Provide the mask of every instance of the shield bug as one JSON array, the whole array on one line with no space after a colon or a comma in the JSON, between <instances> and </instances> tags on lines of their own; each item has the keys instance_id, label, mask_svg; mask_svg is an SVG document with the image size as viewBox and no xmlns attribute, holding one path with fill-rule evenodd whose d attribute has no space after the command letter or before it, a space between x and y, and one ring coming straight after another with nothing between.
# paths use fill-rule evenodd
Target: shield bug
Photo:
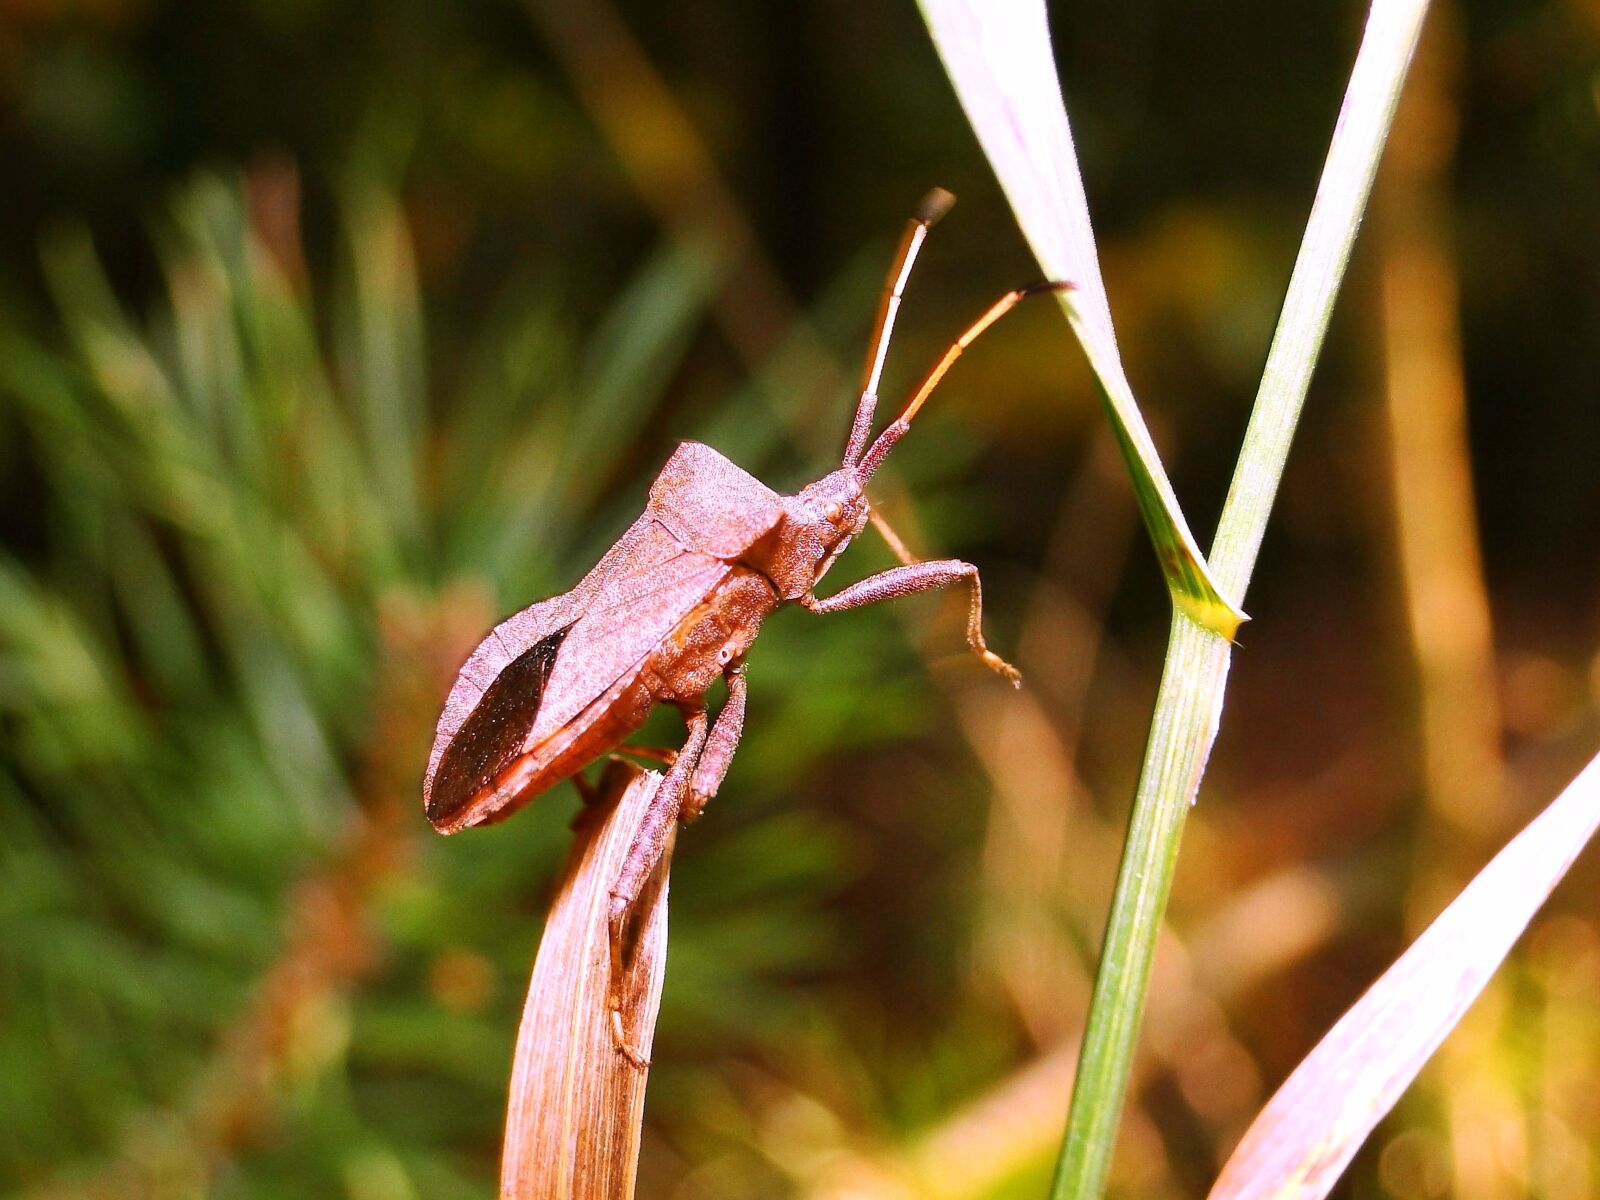
<instances>
[{"instance_id":1,"label":"shield bug","mask_svg":"<svg viewBox=\"0 0 1600 1200\"><path fill-rule=\"evenodd\" d=\"M1023 298L1071 286L1047 282L1006 293L962 333L930 370L897 418L872 438L879 380L909 273L929 230L954 202L950 193L935 189L907 225L885 283L841 466L793 495L779 495L709 446L681 442L652 483L644 512L573 590L524 608L491 631L463 665L441 715L422 787L427 818L443 834L505 819L526 802L623 744L658 703L675 705L686 718L687 736L679 750L662 756L670 764L611 891L608 915L614 980L628 911L659 860L673 822L693 820L720 787L740 737L746 708L745 655L766 616L789 602L823 615L960 583L971 589L966 640L983 663L1017 685L1018 671L987 648L981 632L981 587L976 567L956 559L915 561L890 537L902 563L819 599L814 588L870 517L865 488L950 367L972 342ZM706 710L705 693L721 678L727 696L713 723ZM618 999L612 995L612 1028L619 1050L637 1060L623 1038Z\"/></svg>"}]
</instances>

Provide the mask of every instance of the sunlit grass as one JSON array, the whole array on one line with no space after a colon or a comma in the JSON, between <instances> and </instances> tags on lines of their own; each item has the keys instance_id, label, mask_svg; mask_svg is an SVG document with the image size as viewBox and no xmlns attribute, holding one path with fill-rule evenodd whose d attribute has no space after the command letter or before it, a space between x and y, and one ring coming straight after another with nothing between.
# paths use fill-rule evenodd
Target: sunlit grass
<instances>
[{"instance_id":1,"label":"sunlit grass","mask_svg":"<svg viewBox=\"0 0 1600 1200\"><path fill-rule=\"evenodd\" d=\"M1089 1200L1103 1193L1185 819L1197 793L1221 720L1233 628L1216 626L1173 585L1175 605L1167 655L1105 937L1054 1189L1057 1200ZM1247 429L1212 551L1211 571L1221 595L1238 603L1248 586L1322 341L1426 10L1425 0L1397 4L1381 0L1373 5ZM1098 273L1080 175L1054 71L1043 4L1012 7L1002 15L959 0L924 0L924 12L964 106L1046 272L1085 277L1086 316L1069 300L1075 331L1110 394L1131 406ZM1141 495L1166 477L1139 456L1129 456ZM1151 525L1157 549L1171 580L1174 553L1158 526ZM1172 528L1185 529L1168 486L1164 503ZM1119 430L1144 427L1119 412Z\"/></svg>"}]
</instances>

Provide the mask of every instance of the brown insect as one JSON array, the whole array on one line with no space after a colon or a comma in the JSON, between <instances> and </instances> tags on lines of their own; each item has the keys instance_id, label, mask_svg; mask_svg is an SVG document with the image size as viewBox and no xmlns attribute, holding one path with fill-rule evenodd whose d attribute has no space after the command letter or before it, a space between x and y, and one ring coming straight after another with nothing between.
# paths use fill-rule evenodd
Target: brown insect
<instances>
[{"instance_id":1,"label":"brown insect","mask_svg":"<svg viewBox=\"0 0 1600 1200\"><path fill-rule=\"evenodd\" d=\"M719 788L740 738L746 708L745 655L766 616L791 601L817 613L833 613L958 583L971 587L967 642L984 663L1017 685L1019 672L987 648L981 632L981 588L976 567L956 559L915 561L881 524L903 565L874 574L823 599L813 589L870 517L865 488L951 365L980 334L1026 296L1071 286L1050 282L1006 293L963 333L928 373L898 418L870 442L879 380L907 277L928 230L954 203L951 194L935 189L909 222L886 281L842 466L791 496L780 496L707 445L681 442L652 484L645 511L573 590L527 607L498 625L468 657L445 703L424 780L424 811L440 833L503 820L532 798L621 745L659 702L676 706L685 716L689 735L676 753L657 753L670 765L611 890L609 921L614 982L619 976L622 936L629 910L659 860L673 820L693 820ZM706 714L705 693L720 677L728 695L714 722ZM612 1027L619 1050L639 1062L622 1035L619 995L611 995Z\"/></svg>"}]
</instances>

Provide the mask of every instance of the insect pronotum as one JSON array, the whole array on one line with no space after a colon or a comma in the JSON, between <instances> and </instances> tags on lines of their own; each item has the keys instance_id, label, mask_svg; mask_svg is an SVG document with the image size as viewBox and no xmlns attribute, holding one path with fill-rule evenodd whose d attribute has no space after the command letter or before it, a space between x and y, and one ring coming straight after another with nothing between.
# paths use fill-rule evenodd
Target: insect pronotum
<instances>
[{"instance_id":1,"label":"insect pronotum","mask_svg":"<svg viewBox=\"0 0 1600 1200\"><path fill-rule=\"evenodd\" d=\"M779 495L707 445L686 441L678 446L652 484L644 512L572 591L537 602L503 621L479 644L462 667L440 716L423 786L425 814L442 833L503 820L528 801L621 745L659 702L675 706L684 714L688 734L679 751L662 756L670 765L610 892L611 1026L618 1050L643 1065L624 1037L616 985L628 912L660 858L673 822L695 819L719 789L740 738L746 707L745 656L765 617L788 602L824 615L960 583L971 589L966 640L982 662L1016 685L1019 672L987 648L981 631L982 597L977 567L956 559L916 561L885 531L903 565L871 575L826 598L814 594L819 581L870 518L865 488L948 370L972 342L1023 298L1071 286L1053 281L1007 292L963 332L932 367L895 420L872 438L879 382L907 279L928 231L955 200L938 188L926 197L907 226L886 279L841 466L792 496ZM713 723L706 710L706 693L719 678L726 682L726 698Z\"/></svg>"}]
</instances>

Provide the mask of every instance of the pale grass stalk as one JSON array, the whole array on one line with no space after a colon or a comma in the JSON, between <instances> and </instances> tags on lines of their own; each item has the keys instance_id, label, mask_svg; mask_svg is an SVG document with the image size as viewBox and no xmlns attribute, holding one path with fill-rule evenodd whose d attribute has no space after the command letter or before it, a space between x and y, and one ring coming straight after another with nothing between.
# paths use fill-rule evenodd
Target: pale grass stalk
<instances>
[{"instance_id":1,"label":"pale grass stalk","mask_svg":"<svg viewBox=\"0 0 1600 1200\"><path fill-rule=\"evenodd\" d=\"M1449 239L1448 180L1458 118L1452 90L1459 68L1459 35L1450 6L1438 6L1420 47L1374 198L1386 421L1397 554L1419 693L1426 810L1419 834L1416 873L1407 904L1408 925L1414 934L1471 878L1484 840L1498 836L1505 824L1504 774L1490 610L1477 535L1458 316L1458 279ZM1482 1131L1516 1127L1519 1109L1500 1030L1509 1004L1492 981L1485 996L1440 1051L1435 1089L1449 1128L1451 1191L1460 1200L1508 1200L1524 1190L1526 1148Z\"/></svg>"},{"instance_id":2,"label":"pale grass stalk","mask_svg":"<svg viewBox=\"0 0 1600 1200\"><path fill-rule=\"evenodd\" d=\"M1506 815L1491 615L1477 532L1458 315L1459 285L1451 245L1447 187L1457 113L1449 90L1459 54L1454 30L1435 20L1417 56L1412 85L1398 111L1391 147L1374 201L1383 337L1384 415L1388 434L1398 560L1421 697L1423 751L1428 804L1444 825L1476 839L1501 833Z\"/></svg>"},{"instance_id":3,"label":"pale grass stalk","mask_svg":"<svg viewBox=\"0 0 1600 1200\"><path fill-rule=\"evenodd\" d=\"M610 890L661 776L613 759L602 778L598 799L580 818L539 946L519 1030L507 1108L500 1195L503 1200L627 1200L634 1195L647 1073L629 1062L614 1043L607 1003L610 963L607 917ZM636 904L622 990L622 1025L630 1047L646 1058L650 1054L666 965L669 848Z\"/></svg>"},{"instance_id":4,"label":"pale grass stalk","mask_svg":"<svg viewBox=\"0 0 1600 1200\"><path fill-rule=\"evenodd\" d=\"M1075 286L1057 296L1098 381L1110 421L1134 485L1135 495L1175 605L1204 627L1231 639L1244 617L1225 588L1218 587L1186 521L1126 375L1115 335L1072 135L1055 72L1045 8L1041 2L986 5L970 0L920 0L928 27L961 102L1046 278L1069 281Z\"/></svg>"}]
</instances>

